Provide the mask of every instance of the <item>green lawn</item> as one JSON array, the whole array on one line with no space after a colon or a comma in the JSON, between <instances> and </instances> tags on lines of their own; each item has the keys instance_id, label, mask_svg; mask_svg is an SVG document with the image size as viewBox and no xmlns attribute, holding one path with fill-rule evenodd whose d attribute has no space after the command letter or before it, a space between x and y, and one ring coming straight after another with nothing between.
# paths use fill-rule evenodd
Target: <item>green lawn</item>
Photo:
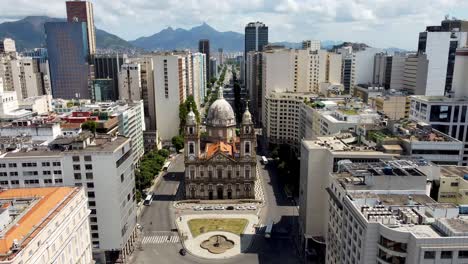
<instances>
[{"instance_id":1,"label":"green lawn","mask_svg":"<svg viewBox=\"0 0 468 264\"><path fill-rule=\"evenodd\" d=\"M193 237L195 237L203 233L214 231L224 231L233 233L239 235L243 232L248 222L246 219L240 219L234 218L232 219L193 219L188 221L188 224Z\"/></svg>"}]
</instances>

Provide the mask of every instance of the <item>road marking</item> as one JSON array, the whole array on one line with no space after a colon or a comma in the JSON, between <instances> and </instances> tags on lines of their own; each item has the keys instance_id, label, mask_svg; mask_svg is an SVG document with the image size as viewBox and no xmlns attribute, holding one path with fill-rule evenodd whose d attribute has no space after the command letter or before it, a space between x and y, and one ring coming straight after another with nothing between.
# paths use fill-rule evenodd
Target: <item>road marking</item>
<instances>
[{"instance_id":1,"label":"road marking","mask_svg":"<svg viewBox=\"0 0 468 264\"><path fill-rule=\"evenodd\" d=\"M147 236L143 237L142 242L142 244L154 244L173 243L177 243L180 241L179 236L175 235L169 236L165 235L161 235L159 236Z\"/></svg>"}]
</instances>

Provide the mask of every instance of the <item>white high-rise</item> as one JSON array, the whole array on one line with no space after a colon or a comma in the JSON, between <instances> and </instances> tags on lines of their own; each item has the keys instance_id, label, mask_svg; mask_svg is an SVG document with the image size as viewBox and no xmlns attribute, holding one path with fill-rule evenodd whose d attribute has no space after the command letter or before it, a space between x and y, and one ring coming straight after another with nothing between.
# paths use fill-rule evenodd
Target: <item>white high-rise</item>
<instances>
[{"instance_id":1,"label":"white high-rise","mask_svg":"<svg viewBox=\"0 0 468 264\"><path fill-rule=\"evenodd\" d=\"M124 100L143 100L141 85L141 69L139 63L125 63L121 65L121 69L118 75L119 91L119 99Z\"/></svg>"}]
</instances>

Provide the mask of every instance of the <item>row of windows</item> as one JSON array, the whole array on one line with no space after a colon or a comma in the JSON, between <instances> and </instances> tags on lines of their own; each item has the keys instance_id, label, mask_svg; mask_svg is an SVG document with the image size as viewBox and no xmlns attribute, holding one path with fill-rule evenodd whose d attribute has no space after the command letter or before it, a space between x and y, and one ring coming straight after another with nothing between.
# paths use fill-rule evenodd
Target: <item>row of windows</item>
<instances>
[{"instance_id":1,"label":"row of windows","mask_svg":"<svg viewBox=\"0 0 468 264\"><path fill-rule=\"evenodd\" d=\"M10 185L8 184L15 185L19 185L21 181L17 180L13 180L9 181L3 180L5 181L0 181L0 185ZM39 179L32 179L28 180L24 180L24 184L27 185L34 184L38 184L40 183ZM54 180L50 179L44 179L43 182L45 184L52 184ZM54 182L57 183L63 183L63 179L55 179Z\"/></svg>"}]
</instances>

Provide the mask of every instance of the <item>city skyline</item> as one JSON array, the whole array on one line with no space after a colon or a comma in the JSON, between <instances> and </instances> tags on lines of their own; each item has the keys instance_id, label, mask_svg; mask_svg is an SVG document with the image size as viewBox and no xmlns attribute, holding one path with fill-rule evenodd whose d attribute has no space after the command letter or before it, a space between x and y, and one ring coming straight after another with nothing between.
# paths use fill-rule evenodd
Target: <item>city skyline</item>
<instances>
[{"instance_id":1,"label":"city skyline","mask_svg":"<svg viewBox=\"0 0 468 264\"><path fill-rule=\"evenodd\" d=\"M434 1L430 6L421 0L409 2L405 0L393 1L380 1L376 3L369 1L309 1L302 0L266 1L261 0L215 3L209 0L195 1L190 5L175 1L164 3L154 3L143 0L125 1L114 1L110 4L100 0L93 1L96 26L128 40L151 35L170 26L174 28L190 28L205 22L221 31L233 31L241 33L248 22L261 20L271 28L270 42L283 41L299 42L304 39L312 39L363 42L375 47L396 47L414 51L417 47L417 33L423 31L426 25L437 24L447 14L461 19L468 18L468 12L463 7L468 7L468 2L452 0L446 1ZM0 22L13 21L32 15L46 15L54 17L64 17L65 7L63 0L51 0L46 7L34 1L23 1L22 4L8 2L13 0L6 0L4 15L0 16Z\"/></svg>"}]
</instances>

